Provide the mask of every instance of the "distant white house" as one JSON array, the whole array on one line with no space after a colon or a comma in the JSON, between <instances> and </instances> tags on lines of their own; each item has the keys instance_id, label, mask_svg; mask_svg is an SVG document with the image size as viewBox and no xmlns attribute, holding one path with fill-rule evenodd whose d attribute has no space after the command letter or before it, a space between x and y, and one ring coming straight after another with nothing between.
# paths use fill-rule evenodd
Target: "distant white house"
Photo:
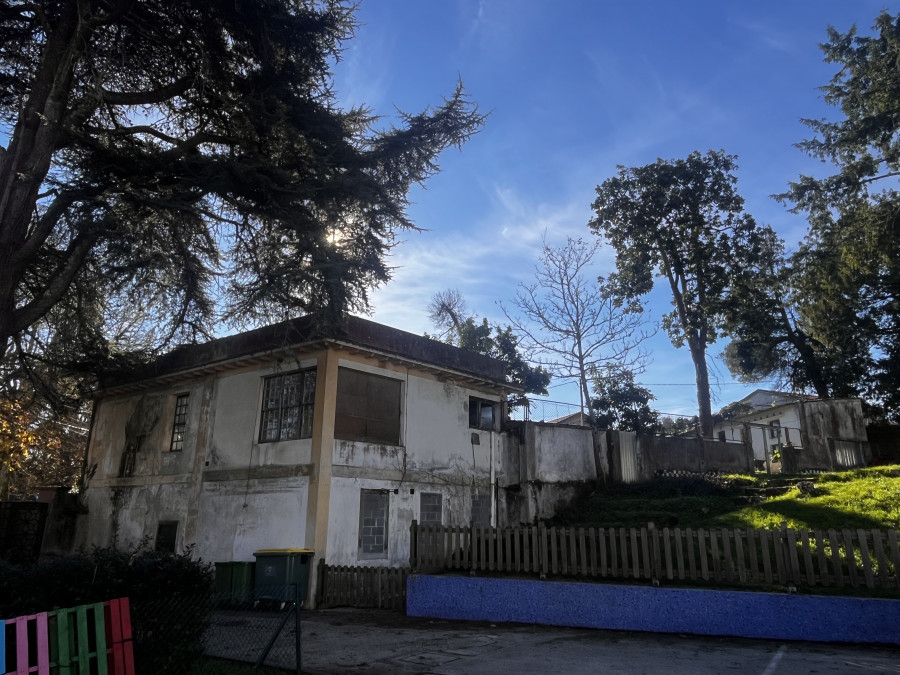
<instances>
[{"instance_id":1,"label":"distant white house","mask_svg":"<svg viewBox=\"0 0 900 675\"><path fill-rule=\"evenodd\" d=\"M746 405L750 410L733 418L715 423L714 429L715 439L728 442L751 442L755 460L764 461L776 450L780 453L787 447L789 453L795 451L791 458L800 462L796 469L808 468L833 469L865 465L871 458L860 399L850 398L821 400L814 396L759 389L735 403Z\"/></svg>"}]
</instances>

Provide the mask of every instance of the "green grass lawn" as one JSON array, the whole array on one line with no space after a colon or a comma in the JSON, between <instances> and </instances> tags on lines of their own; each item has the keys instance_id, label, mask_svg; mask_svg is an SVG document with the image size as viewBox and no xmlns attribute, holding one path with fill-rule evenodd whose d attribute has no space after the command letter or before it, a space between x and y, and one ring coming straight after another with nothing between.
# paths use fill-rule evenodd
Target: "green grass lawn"
<instances>
[{"instance_id":1,"label":"green grass lawn","mask_svg":"<svg viewBox=\"0 0 900 675\"><path fill-rule=\"evenodd\" d=\"M717 479L695 478L660 479L642 484L613 486L598 490L557 517L555 524L602 527L637 527L652 522L658 527L731 527L770 528L787 522L789 528L829 529L900 529L900 465L895 465L808 476L729 476ZM804 495L795 487L790 487L784 495L768 496L756 491L784 483L786 479L812 480L816 489L816 495Z\"/></svg>"}]
</instances>

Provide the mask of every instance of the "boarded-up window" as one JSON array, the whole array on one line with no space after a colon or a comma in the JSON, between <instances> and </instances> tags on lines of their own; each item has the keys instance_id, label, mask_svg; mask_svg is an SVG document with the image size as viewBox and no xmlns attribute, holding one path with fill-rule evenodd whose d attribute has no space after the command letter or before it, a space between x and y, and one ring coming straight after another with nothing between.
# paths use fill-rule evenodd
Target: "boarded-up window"
<instances>
[{"instance_id":1,"label":"boarded-up window","mask_svg":"<svg viewBox=\"0 0 900 675\"><path fill-rule=\"evenodd\" d=\"M342 440L356 441L394 445L400 445L400 421L401 381L347 368L339 368L335 424L335 437Z\"/></svg>"},{"instance_id":2,"label":"boarded-up window","mask_svg":"<svg viewBox=\"0 0 900 675\"><path fill-rule=\"evenodd\" d=\"M187 417L189 398L189 394L179 394L176 398L175 411L173 421L170 449L171 452L179 452L183 450L184 444L184 439L187 423Z\"/></svg>"},{"instance_id":3,"label":"boarded-up window","mask_svg":"<svg viewBox=\"0 0 900 675\"><path fill-rule=\"evenodd\" d=\"M311 437L316 383L316 369L310 369L266 378L264 384L259 441L264 442L299 439Z\"/></svg>"},{"instance_id":4,"label":"boarded-up window","mask_svg":"<svg viewBox=\"0 0 900 675\"><path fill-rule=\"evenodd\" d=\"M388 492L381 490L361 490L359 542L359 559L375 559L387 557L388 547Z\"/></svg>"},{"instance_id":5,"label":"boarded-up window","mask_svg":"<svg viewBox=\"0 0 900 675\"><path fill-rule=\"evenodd\" d=\"M438 525L442 525L442 495L438 493L423 493L420 494L420 520L421 524Z\"/></svg>"},{"instance_id":6,"label":"boarded-up window","mask_svg":"<svg viewBox=\"0 0 900 675\"><path fill-rule=\"evenodd\" d=\"M472 498L471 520L473 524L480 526L491 526L491 500L489 494L475 494Z\"/></svg>"},{"instance_id":7,"label":"boarded-up window","mask_svg":"<svg viewBox=\"0 0 900 675\"><path fill-rule=\"evenodd\" d=\"M158 526L155 545L157 551L175 554L176 549L177 521L168 521L166 522L160 522Z\"/></svg>"}]
</instances>

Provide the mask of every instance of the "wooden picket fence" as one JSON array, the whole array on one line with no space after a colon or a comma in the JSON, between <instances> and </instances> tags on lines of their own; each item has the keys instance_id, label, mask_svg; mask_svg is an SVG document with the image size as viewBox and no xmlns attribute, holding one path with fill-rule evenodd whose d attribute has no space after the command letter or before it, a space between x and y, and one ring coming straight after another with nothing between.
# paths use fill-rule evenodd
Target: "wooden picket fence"
<instances>
[{"instance_id":1,"label":"wooden picket fence","mask_svg":"<svg viewBox=\"0 0 900 675\"><path fill-rule=\"evenodd\" d=\"M409 568L389 567L370 567L326 565L324 561L320 559L317 570L316 608L343 606L402 610L406 609L406 578L409 572Z\"/></svg>"},{"instance_id":2,"label":"wooden picket fence","mask_svg":"<svg viewBox=\"0 0 900 675\"><path fill-rule=\"evenodd\" d=\"M603 528L526 526L513 528L421 526L414 520L411 527L411 569L421 573L457 570L606 579L662 582L666 580L727 584L846 587L861 587L900 590L900 552L896 530L792 530L783 525L780 529L730 529L656 528L651 524L642 528Z\"/></svg>"},{"instance_id":3,"label":"wooden picket fence","mask_svg":"<svg viewBox=\"0 0 900 675\"><path fill-rule=\"evenodd\" d=\"M32 673L39 675L134 675L134 664L129 602L127 598L113 600L0 621L0 671L5 675L28 675Z\"/></svg>"}]
</instances>

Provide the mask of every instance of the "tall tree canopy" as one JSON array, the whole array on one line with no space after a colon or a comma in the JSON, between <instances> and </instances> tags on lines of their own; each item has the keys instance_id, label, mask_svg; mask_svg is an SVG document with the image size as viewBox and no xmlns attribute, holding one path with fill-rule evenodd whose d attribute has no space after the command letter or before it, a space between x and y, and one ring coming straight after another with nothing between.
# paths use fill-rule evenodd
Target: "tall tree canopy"
<instances>
[{"instance_id":1,"label":"tall tree canopy","mask_svg":"<svg viewBox=\"0 0 900 675\"><path fill-rule=\"evenodd\" d=\"M596 215L589 225L596 235L605 237L616 250L617 273L611 277L619 293L628 298L639 298L653 289L654 277L664 277L671 293L674 309L663 318L663 325L676 348L687 344L695 367L701 434L710 438L713 426L706 350L722 329L724 308L735 273L745 267L757 267L763 251L757 226L751 216L743 212L743 201L736 190L736 158L721 151L709 151L705 156L696 151L685 159L661 160L649 165L633 168L619 167L619 174L597 186L597 197L593 204Z\"/></svg>"},{"instance_id":2,"label":"tall tree canopy","mask_svg":"<svg viewBox=\"0 0 900 675\"><path fill-rule=\"evenodd\" d=\"M592 422L594 417L589 388L592 370L603 367L628 368L642 362L641 342L648 336L644 329L644 320L631 304L623 302L603 277L595 277L589 272L600 243L569 238L565 246L553 247L545 241L535 272L535 282L521 285L513 302L517 314L504 309L515 333L521 336L523 345L531 357L558 378L573 380L578 383L582 409L586 409Z\"/></svg>"},{"instance_id":3,"label":"tall tree canopy","mask_svg":"<svg viewBox=\"0 0 900 675\"><path fill-rule=\"evenodd\" d=\"M293 314L319 312L336 319L342 311L365 309L368 289L390 278L385 256L397 229L414 227L406 212L408 190L437 171L436 158L443 149L465 142L485 121L459 85L440 105L419 114L402 114L399 126L383 128L369 109L340 109L333 94L330 67L354 31L353 5L342 0L98 0L0 1L0 137L7 145L0 148L0 355L18 359L21 375L56 344L69 366L94 366L119 348L114 339L149 349L207 337L218 320L240 327ZM105 326L134 323L116 337Z\"/></svg>"},{"instance_id":4,"label":"tall tree canopy","mask_svg":"<svg viewBox=\"0 0 900 675\"><path fill-rule=\"evenodd\" d=\"M509 326L491 325L486 317L480 320L470 313L463 297L457 289L449 289L433 295L428 307L429 318L439 332L438 338L458 347L505 361L507 365L507 381L522 387L525 393L547 395L547 389L552 375L542 367L530 364L520 351L519 338ZM513 403L519 403L518 399L514 397Z\"/></svg>"},{"instance_id":5,"label":"tall tree canopy","mask_svg":"<svg viewBox=\"0 0 900 675\"><path fill-rule=\"evenodd\" d=\"M650 390L635 382L635 373L630 369L611 366L594 367L591 373L593 385L594 397L591 402L597 426L626 431L655 433L661 429L660 414L650 406L651 402L656 399Z\"/></svg>"},{"instance_id":6,"label":"tall tree canopy","mask_svg":"<svg viewBox=\"0 0 900 675\"><path fill-rule=\"evenodd\" d=\"M860 392L880 401L891 414L900 414L900 276L900 195L897 191L900 164L900 17L884 12L876 18L873 35L859 35L855 26L845 33L829 28L827 42L821 45L826 61L839 67L831 82L822 88L826 102L840 109L841 116L833 120L804 120L816 136L797 145L811 155L836 166L838 172L823 178L803 176L779 197L810 217L810 234L795 257L803 315L817 338L829 348L838 351L845 363L854 365L845 372L846 389Z\"/></svg>"},{"instance_id":7,"label":"tall tree canopy","mask_svg":"<svg viewBox=\"0 0 900 675\"><path fill-rule=\"evenodd\" d=\"M757 382L774 378L781 386L796 391L814 389L821 398L828 398L836 392L840 393L843 380L840 371L847 366L836 350L828 348L812 335L798 305L802 301L795 287L796 271L785 258L783 242L769 228L760 231L761 254L757 260L758 266L749 266L736 270L723 312L725 330L732 338L723 353L725 363L733 375L745 382Z\"/></svg>"}]
</instances>

